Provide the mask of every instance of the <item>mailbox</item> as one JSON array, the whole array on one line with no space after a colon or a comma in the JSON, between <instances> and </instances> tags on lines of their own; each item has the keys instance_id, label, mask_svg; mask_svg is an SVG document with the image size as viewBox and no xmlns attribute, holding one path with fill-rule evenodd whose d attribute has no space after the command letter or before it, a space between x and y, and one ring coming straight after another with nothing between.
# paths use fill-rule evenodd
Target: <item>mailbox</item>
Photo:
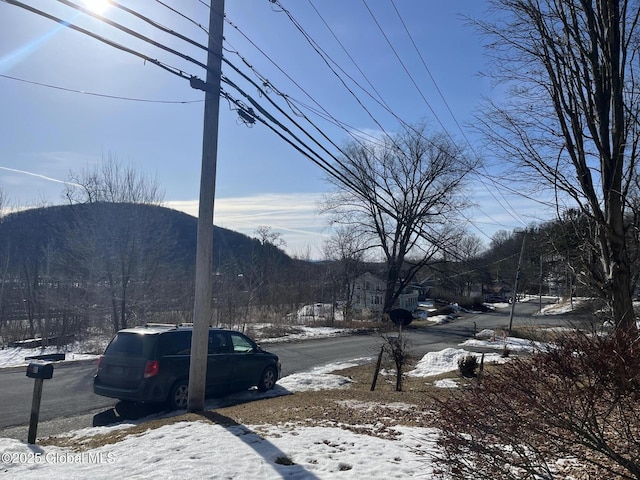
<instances>
[{"instance_id":1,"label":"mailbox","mask_svg":"<svg viewBox=\"0 0 640 480\"><path fill-rule=\"evenodd\" d=\"M26 374L27 377L38 379L51 379L53 375L53 364L49 363L29 363Z\"/></svg>"}]
</instances>

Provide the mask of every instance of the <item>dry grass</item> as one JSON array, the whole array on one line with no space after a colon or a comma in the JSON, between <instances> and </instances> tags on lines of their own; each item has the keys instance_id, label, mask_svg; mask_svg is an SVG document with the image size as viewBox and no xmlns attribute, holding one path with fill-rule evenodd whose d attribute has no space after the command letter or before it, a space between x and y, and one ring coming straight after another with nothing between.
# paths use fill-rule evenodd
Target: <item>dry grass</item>
<instances>
[{"instance_id":1,"label":"dry grass","mask_svg":"<svg viewBox=\"0 0 640 480\"><path fill-rule=\"evenodd\" d=\"M140 435L147 431L178 422L201 421L210 422L225 426L240 425L252 425L259 433L261 425L267 426L278 425L288 429L297 426L332 426L384 438L394 438L396 433L393 427L397 425L412 426L428 426L433 413L432 406L433 398L442 394L443 389L434 386L432 382L442 377L421 378L404 376L402 392L395 392L395 376L379 375L375 391L370 391L375 365L365 365L334 372L353 380L345 389L300 392L289 395L244 403L197 414L189 413L152 419L141 424L84 437L75 436L61 436L44 438L38 442L42 445L54 445L81 451L119 442L128 437ZM469 381L459 378L460 383Z\"/></svg>"},{"instance_id":2,"label":"dry grass","mask_svg":"<svg viewBox=\"0 0 640 480\"><path fill-rule=\"evenodd\" d=\"M188 413L152 419L136 425L119 429L110 429L107 433L85 436L64 436L44 438L38 442L42 445L54 445L80 451L84 451L119 442L127 438L138 436L148 431L176 423L200 421L228 427L242 425L249 426L258 434L264 433L270 426L277 425L284 429L294 429L301 426L323 426L334 427L391 440L397 437L395 426L425 427L432 426L435 413L433 406L434 400L449 395L448 389L434 387L434 381L443 378L453 378L462 386L469 385L476 380L462 378L455 372L431 378L404 377L402 392L395 392L395 376L379 376L375 392L370 391L374 369L373 364L340 370L334 373L351 378L352 382L347 388L296 393L284 396L243 403L200 413ZM561 467L567 478L591 478L585 465L569 463ZM502 368L498 365L489 364L485 366L487 373Z\"/></svg>"}]
</instances>

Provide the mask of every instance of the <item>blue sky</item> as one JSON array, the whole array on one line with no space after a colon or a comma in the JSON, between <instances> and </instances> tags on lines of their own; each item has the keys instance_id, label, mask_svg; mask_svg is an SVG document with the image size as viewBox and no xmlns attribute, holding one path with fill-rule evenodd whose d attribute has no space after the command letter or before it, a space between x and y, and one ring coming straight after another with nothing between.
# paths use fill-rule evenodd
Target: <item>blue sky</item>
<instances>
[{"instance_id":1,"label":"blue sky","mask_svg":"<svg viewBox=\"0 0 640 480\"><path fill-rule=\"evenodd\" d=\"M158 179L164 189L166 206L197 214L202 137L203 93L189 87L189 82L136 57L12 5L0 2L0 186L11 204L20 207L62 203L61 192L70 171L80 172L110 155ZM358 103L305 39L285 12L268 0L226 0L225 58L261 84L247 64L284 94L317 110L321 107L349 128L340 128L307 110L309 117L339 145L349 140L348 129L364 132L398 131L399 121L371 97L379 94L394 114L409 123L425 121L435 130L446 129L454 138L475 140L466 126L482 97L495 95L489 82L476 74L490 67L482 54L481 41L462 17L482 18L486 2L478 0L280 0L298 24L341 69L368 90L368 95L346 79L359 99ZM330 233L317 211L317 202L329 188L322 170L260 124L247 128L225 101L221 102L220 131L214 224L252 235L257 226L268 226L281 233L290 253L318 257L323 238ZM536 205L500 191L486 178L475 178L468 194L479 207L469 212L469 231L487 241L496 230L518 228L543 216ZM120 0L121 4L205 45L207 36L197 24L208 27L208 6L197 0L163 0L181 15L157 2ZM129 36L57 2L23 1L204 80L205 73L200 67ZM111 6L104 15L204 63L206 53L154 28ZM266 105L266 101L244 82L243 89ZM98 96L80 92L152 101L135 101ZM239 77L227 66L222 73L235 80ZM57 88L35 85L24 81L43 83ZM258 51L245 37L263 50Z\"/></svg>"}]
</instances>

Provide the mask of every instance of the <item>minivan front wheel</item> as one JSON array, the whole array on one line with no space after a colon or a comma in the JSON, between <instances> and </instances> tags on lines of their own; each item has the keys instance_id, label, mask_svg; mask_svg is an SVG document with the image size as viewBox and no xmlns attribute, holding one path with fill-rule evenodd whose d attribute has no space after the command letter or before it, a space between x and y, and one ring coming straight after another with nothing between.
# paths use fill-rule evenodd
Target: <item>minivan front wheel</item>
<instances>
[{"instance_id":1,"label":"minivan front wheel","mask_svg":"<svg viewBox=\"0 0 640 480\"><path fill-rule=\"evenodd\" d=\"M187 408L188 400L188 380L179 380L173 387L170 394L168 399L169 407L173 410L182 410Z\"/></svg>"},{"instance_id":2,"label":"minivan front wheel","mask_svg":"<svg viewBox=\"0 0 640 480\"><path fill-rule=\"evenodd\" d=\"M275 386L277 379L277 373L273 367L267 367L263 372L259 383L257 387L259 391L264 392L271 389Z\"/></svg>"}]
</instances>

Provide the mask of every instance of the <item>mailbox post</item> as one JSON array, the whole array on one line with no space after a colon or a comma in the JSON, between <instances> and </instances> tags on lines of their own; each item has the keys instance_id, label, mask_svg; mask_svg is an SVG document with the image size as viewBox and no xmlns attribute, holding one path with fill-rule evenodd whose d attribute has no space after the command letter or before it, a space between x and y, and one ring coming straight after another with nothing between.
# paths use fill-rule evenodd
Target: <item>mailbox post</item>
<instances>
[{"instance_id":1,"label":"mailbox post","mask_svg":"<svg viewBox=\"0 0 640 480\"><path fill-rule=\"evenodd\" d=\"M36 438L43 384L44 379L51 379L53 375L53 364L49 363L34 363L29 364L27 368L26 376L35 379L34 386L31 412L28 436L28 444L35 444Z\"/></svg>"}]
</instances>

